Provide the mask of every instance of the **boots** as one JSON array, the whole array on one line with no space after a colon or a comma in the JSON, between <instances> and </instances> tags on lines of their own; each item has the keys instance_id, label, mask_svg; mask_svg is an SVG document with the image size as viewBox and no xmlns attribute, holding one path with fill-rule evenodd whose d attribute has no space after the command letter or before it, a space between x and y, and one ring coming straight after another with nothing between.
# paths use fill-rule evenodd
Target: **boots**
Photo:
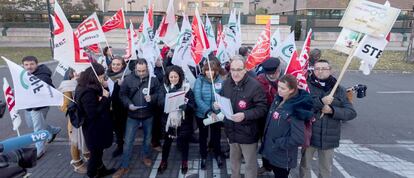
<instances>
[{"instance_id":1,"label":"boots","mask_svg":"<svg viewBox=\"0 0 414 178\"><path fill-rule=\"evenodd\" d=\"M166 170L168 166L168 162L166 161L161 161L160 165L158 169L158 173L161 174Z\"/></svg>"},{"instance_id":2,"label":"boots","mask_svg":"<svg viewBox=\"0 0 414 178\"><path fill-rule=\"evenodd\" d=\"M113 151L112 156L113 158L119 156L123 153L123 144L118 144L116 149Z\"/></svg>"},{"instance_id":3,"label":"boots","mask_svg":"<svg viewBox=\"0 0 414 178\"><path fill-rule=\"evenodd\" d=\"M182 174L186 175L185 174L187 173L188 169L188 161L182 161L182 165L181 170Z\"/></svg>"}]
</instances>

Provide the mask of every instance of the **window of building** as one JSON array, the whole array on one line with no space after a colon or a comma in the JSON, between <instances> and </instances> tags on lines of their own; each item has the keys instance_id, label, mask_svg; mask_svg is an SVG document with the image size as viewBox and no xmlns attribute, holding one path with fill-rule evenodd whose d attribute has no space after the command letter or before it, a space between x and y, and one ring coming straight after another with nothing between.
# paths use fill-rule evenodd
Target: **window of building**
<instances>
[{"instance_id":1,"label":"window of building","mask_svg":"<svg viewBox=\"0 0 414 178\"><path fill-rule=\"evenodd\" d=\"M234 8L242 8L243 6L243 2L234 2L233 5Z\"/></svg>"},{"instance_id":2,"label":"window of building","mask_svg":"<svg viewBox=\"0 0 414 178\"><path fill-rule=\"evenodd\" d=\"M276 4L277 2L277 0L273 0L273 3Z\"/></svg>"},{"instance_id":3,"label":"window of building","mask_svg":"<svg viewBox=\"0 0 414 178\"><path fill-rule=\"evenodd\" d=\"M188 8L196 8L198 4L197 2L188 2L187 5Z\"/></svg>"},{"instance_id":4,"label":"window of building","mask_svg":"<svg viewBox=\"0 0 414 178\"><path fill-rule=\"evenodd\" d=\"M202 7L205 7L218 8L228 7L228 2L216 1L210 1L206 2L202 2Z\"/></svg>"}]
</instances>

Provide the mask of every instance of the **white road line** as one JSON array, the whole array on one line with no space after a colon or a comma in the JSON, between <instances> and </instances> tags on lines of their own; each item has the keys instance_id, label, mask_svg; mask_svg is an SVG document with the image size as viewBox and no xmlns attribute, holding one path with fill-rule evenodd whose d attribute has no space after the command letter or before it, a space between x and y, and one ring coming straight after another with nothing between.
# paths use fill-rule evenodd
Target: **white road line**
<instances>
[{"instance_id":1,"label":"white road line","mask_svg":"<svg viewBox=\"0 0 414 178\"><path fill-rule=\"evenodd\" d=\"M333 164L338 170L345 178L355 178L349 174L341 165L334 157L333 162Z\"/></svg>"},{"instance_id":2,"label":"white road line","mask_svg":"<svg viewBox=\"0 0 414 178\"><path fill-rule=\"evenodd\" d=\"M412 176L412 168L414 167L414 163L380 152L362 146L358 144L340 144L340 147L336 148L335 152L342 154L346 156L366 163L367 164L380 168L393 173L401 176L408 177Z\"/></svg>"},{"instance_id":3,"label":"white road line","mask_svg":"<svg viewBox=\"0 0 414 178\"><path fill-rule=\"evenodd\" d=\"M230 159L226 159L227 175L231 175L231 166Z\"/></svg>"},{"instance_id":4,"label":"white road line","mask_svg":"<svg viewBox=\"0 0 414 178\"><path fill-rule=\"evenodd\" d=\"M311 178L317 178L317 177L313 170L311 170Z\"/></svg>"},{"instance_id":5,"label":"white road line","mask_svg":"<svg viewBox=\"0 0 414 178\"><path fill-rule=\"evenodd\" d=\"M410 94L414 93L414 91L378 91L375 93L382 94Z\"/></svg>"},{"instance_id":6,"label":"white road line","mask_svg":"<svg viewBox=\"0 0 414 178\"><path fill-rule=\"evenodd\" d=\"M178 177L179 178L184 178L188 177L192 175L196 175L198 174L198 160L191 160L193 161L188 161L188 169L187 174L183 175L181 171L182 165L180 164L179 172ZM197 166L197 167L193 167L196 166Z\"/></svg>"},{"instance_id":7,"label":"white road line","mask_svg":"<svg viewBox=\"0 0 414 178\"><path fill-rule=\"evenodd\" d=\"M162 155L161 153L156 153L158 154L155 162L153 165L151 172L149 176L149 178L155 178L157 175L158 168L160 164L162 158L161 154Z\"/></svg>"}]
</instances>

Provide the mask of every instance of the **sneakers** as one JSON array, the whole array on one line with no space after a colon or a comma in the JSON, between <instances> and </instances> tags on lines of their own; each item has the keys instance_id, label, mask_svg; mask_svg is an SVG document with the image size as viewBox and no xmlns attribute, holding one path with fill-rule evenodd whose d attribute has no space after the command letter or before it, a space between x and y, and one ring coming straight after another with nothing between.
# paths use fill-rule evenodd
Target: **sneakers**
<instances>
[{"instance_id":1,"label":"sneakers","mask_svg":"<svg viewBox=\"0 0 414 178\"><path fill-rule=\"evenodd\" d=\"M148 158L145 158L142 160L145 166L147 167L151 167L152 164L152 160Z\"/></svg>"},{"instance_id":2,"label":"sneakers","mask_svg":"<svg viewBox=\"0 0 414 178\"><path fill-rule=\"evenodd\" d=\"M125 168L121 168L117 170L112 177L113 178L122 178L122 176L126 175L129 171L129 169Z\"/></svg>"},{"instance_id":3,"label":"sneakers","mask_svg":"<svg viewBox=\"0 0 414 178\"><path fill-rule=\"evenodd\" d=\"M71 160L70 164L74 167L74 172L76 172L82 174L86 174L87 172L87 168L85 162L84 162L81 160L76 161L72 160Z\"/></svg>"},{"instance_id":4,"label":"sneakers","mask_svg":"<svg viewBox=\"0 0 414 178\"><path fill-rule=\"evenodd\" d=\"M52 133L52 138L51 139L46 142L49 143L53 142L57 135L58 134L60 133L62 129L59 127L57 127L52 129L55 129L53 135Z\"/></svg>"}]
</instances>

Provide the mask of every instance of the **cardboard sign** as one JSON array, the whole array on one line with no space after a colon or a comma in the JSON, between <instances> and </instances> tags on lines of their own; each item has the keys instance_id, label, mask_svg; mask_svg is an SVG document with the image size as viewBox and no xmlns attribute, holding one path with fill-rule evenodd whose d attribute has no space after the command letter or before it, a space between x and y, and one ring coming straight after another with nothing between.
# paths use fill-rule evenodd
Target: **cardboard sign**
<instances>
[{"instance_id":1,"label":"cardboard sign","mask_svg":"<svg viewBox=\"0 0 414 178\"><path fill-rule=\"evenodd\" d=\"M379 37L384 38L389 33L401 10L396 8L390 7L385 6L385 5L367 1L363 0L352 0L349 4L341 21L339 26L344 27L356 31L368 34L375 37Z\"/></svg>"},{"instance_id":2,"label":"cardboard sign","mask_svg":"<svg viewBox=\"0 0 414 178\"><path fill-rule=\"evenodd\" d=\"M356 45L358 45L358 42L362 34L356 31L351 30L346 28L343 28L338 38L333 47L333 49L346 54L350 55L352 48Z\"/></svg>"}]
</instances>

